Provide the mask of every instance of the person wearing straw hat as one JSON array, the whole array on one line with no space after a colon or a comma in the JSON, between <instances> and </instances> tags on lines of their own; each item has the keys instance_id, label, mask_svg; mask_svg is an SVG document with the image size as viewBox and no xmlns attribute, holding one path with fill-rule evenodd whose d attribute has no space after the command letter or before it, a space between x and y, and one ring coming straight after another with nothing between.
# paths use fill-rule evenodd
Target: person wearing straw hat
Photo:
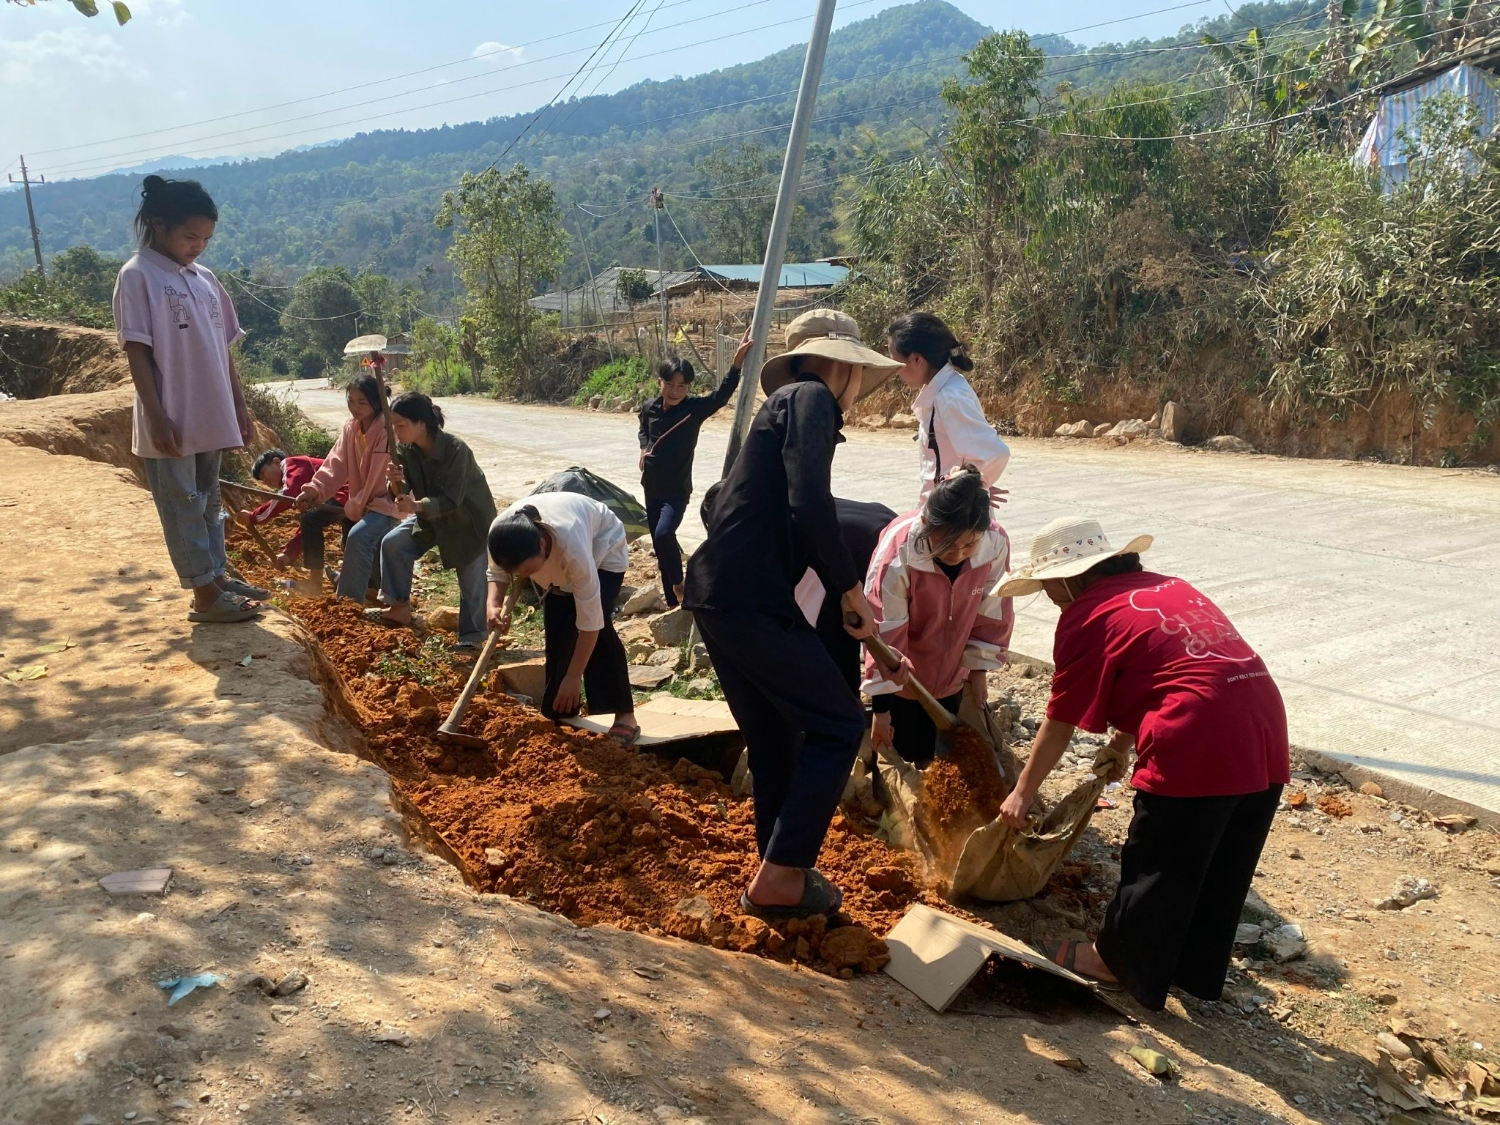
<instances>
[{"instance_id":1,"label":"person wearing straw hat","mask_svg":"<svg viewBox=\"0 0 1500 1125\"><path fill-rule=\"evenodd\" d=\"M1220 609L1185 580L1143 570L1139 556L1153 544L1151 535L1139 535L1115 550L1095 520L1062 517L1043 528L1032 541L1030 564L998 585L998 595L1016 597L1043 591L1061 610L1054 642L1054 676L1046 716L1015 789L1004 802L1000 818L1013 827L1024 827L1041 782L1066 751L1076 727L1099 734L1112 727L1117 748L1136 748L1134 814L1121 855L1119 884L1095 942L1056 941L1042 950L1058 964L1106 984L1119 982L1147 1009L1162 1010L1172 984L1204 1000L1219 1000L1245 900L1284 785L1290 781L1287 721L1281 694L1264 663Z\"/></svg>"},{"instance_id":2,"label":"person wearing straw hat","mask_svg":"<svg viewBox=\"0 0 1500 1125\"><path fill-rule=\"evenodd\" d=\"M836 914L843 893L816 870L815 863L863 737L864 713L838 666L800 610L793 594L808 565L838 594L851 637L867 637L874 631L872 612L841 532L831 488L831 467L845 410L882 383L899 365L861 343L857 323L844 313L820 308L801 315L787 327L787 352L766 362L759 375L766 398L748 430L739 454L712 504L712 527L687 567L684 604L692 611L748 750L761 866L740 899L743 912L767 919Z\"/></svg>"}]
</instances>

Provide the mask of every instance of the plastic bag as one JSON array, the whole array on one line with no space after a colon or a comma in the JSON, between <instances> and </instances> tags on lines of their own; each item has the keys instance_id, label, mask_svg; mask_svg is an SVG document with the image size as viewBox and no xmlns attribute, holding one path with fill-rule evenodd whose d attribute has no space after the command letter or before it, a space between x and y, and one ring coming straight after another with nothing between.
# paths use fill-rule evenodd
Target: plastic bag
<instances>
[{"instance_id":1,"label":"plastic bag","mask_svg":"<svg viewBox=\"0 0 1500 1125\"><path fill-rule=\"evenodd\" d=\"M647 514L642 504L626 491L580 466L573 466L549 476L534 488L530 495L555 492L569 492L588 496L603 503L611 509L624 525L628 542L648 533Z\"/></svg>"}]
</instances>

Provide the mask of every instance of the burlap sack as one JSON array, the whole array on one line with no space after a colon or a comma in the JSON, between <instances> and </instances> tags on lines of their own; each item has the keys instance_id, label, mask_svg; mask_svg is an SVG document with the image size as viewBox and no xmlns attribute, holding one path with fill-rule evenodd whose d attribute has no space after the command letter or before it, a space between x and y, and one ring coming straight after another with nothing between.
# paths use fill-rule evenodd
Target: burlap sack
<instances>
[{"instance_id":1,"label":"burlap sack","mask_svg":"<svg viewBox=\"0 0 1500 1125\"><path fill-rule=\"evenodd\" d=\"M919 813L923 774L883 748L877 756L878 795L886 804L894 829L895 842L921 852L930 869L948 883L947 896L953 901L965 897L1000 902L1029 898L1039 893L1089 823L1106 783L1101 778L1120 757L1116 751L1106 745L1095 758L1092 775L1050 809L1039 797L1027 828L1014 830L997 819L973 832L964 844L957 866L951 873L940 869L936 842L925 838ZM966 692L959 717L982 734L991 746L1007 789L1013 789L1023 765L1006 745L1005 733L992 711L979 708Z\"/></svg>"}]
</instances>

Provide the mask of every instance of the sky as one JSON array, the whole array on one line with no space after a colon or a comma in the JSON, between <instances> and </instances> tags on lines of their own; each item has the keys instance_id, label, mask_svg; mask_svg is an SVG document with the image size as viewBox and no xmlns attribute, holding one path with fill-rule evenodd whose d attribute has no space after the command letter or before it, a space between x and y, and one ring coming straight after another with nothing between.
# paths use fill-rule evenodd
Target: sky
<instances>
[{"instance_id":1,"label":"sky","mask_svg":"<svg viewBox=\"0 0 1500 1125\"><path fill-rule=\"evenodd\" d=\"M265 155L382 128L425 128L536 110L564 91L610 93L647 78L686 76L756 59L807 39L816 0L574 0L526 3L460 0L416 4L403 0L129 0L135 18L121 28L108 13L85 19L64 0L41 0L33 5L0 4L0 170L16 174L21 153L32 171L54 179L96 175L174 155L197 158ZM1223 14L1228 0L1053 0L1045 4L1007 0L955 0L956 6L991 28L1020 27L1033 34L1063 33L1083 45L1170 34L1195 19ZM870 16L902 0L840 0L835 27ZM582 67L582 81L567 85Z\"/></svg>"}]
</instances>

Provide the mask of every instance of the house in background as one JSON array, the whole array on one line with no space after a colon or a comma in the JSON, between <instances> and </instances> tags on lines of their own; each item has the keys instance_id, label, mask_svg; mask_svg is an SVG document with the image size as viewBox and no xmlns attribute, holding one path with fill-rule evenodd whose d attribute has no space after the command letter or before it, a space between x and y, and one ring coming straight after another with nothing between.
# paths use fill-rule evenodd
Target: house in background
<instances>
[{"instance_id":1,"label":"house in background","mask_svg":"<svg viewBox=\"0 0 1500 1125\"><path fill-rule=\"evenodd\" d=\"M1419 73L1407 77L1402 85L1389 87L1380 99L1377 109L1355 153L1355 163L1379 173L1383 192L1391 192L1408 178L1407 154L1422 106L1439 95L1452 94L1467 100L1477 112L1480 138L1486 140L1493 138L1500 123L1500 83L1492 72L1476 64L1482 61L1493 65L1500 53L1500 41L1492 53L1451 66L1437 73Z\"/></svg>"}]
</instances>

